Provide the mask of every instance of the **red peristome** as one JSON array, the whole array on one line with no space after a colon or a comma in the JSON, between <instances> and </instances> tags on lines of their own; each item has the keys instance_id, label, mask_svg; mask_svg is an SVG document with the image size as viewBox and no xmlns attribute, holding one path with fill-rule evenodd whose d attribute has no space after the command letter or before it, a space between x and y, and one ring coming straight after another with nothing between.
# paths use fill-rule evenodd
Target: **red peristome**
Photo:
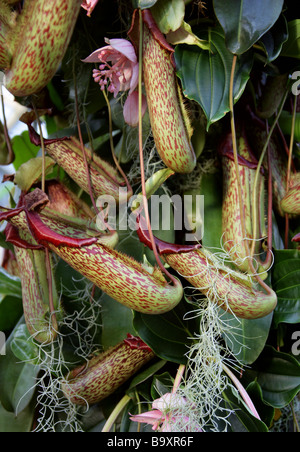
<instances>
[{"instance_id":1,"label":"red peristome","mask_svg":"<svg viewBox=\"0 0 300 452\"><path fill-rule=\"evenodd\" d=\"M20 236L17 228L11 224L8 223L5 229L6 242L10 242L11 243L15 246L19 248L25 249L36 250L40 250L44 248L42 245L34 245L30 244L21 238Z\"/></svg>"},{"instance_id":2,"label":"red peristome","mask_svg":"<svg viewBox=\"0 0 300 452\"><path fill-rule=\"evenodd\" d=\"M37 213L25 210L26 217L29 228L33 236L37 242L46 247L48 247L49 243L55 246L66 246L72 248L80 248L84 246L89 246L97 242L99 240L95 237L84 239L74 239L76 238L62 236L62 235L57 233L44 224Z\"/></svg>"},{"instance_id":3,"label":"red peristome","mask_svg":"<svg viewBox=\"0 0 300 452\"><path fill-rule=\"evenodd\" d=\"M23 206L22 207L13 209L8 209L7 211L3 212L0 213L0 222L5 221L7 221L14 217L18 215L25 210Z\"/></svg>"},{"instance_id":4,"label":"red peristome","mask_svg":"<svg viewBox=\"0 0 300 452\"><path fill-rule=\"evenodd\" d=\"M32 143L36 146L41 146L41 138L40 136L35 130L32 126L31 124L26 122L27 127L28 125L29 137ZM61 138L51 139L44 139L44 143L45 145L49 145L57 142L64 141L69 139L71 138L65 137Z\"/></svg>"},{"instance_id":5,"label":"red peristome","mask_svg":"<svg viewBox=\"0 0 300 452\"><path fill-rule=\"evenodd\" d=\"M146 9L147 10L142 10L142 17L143 21L147 26L151 32L156 41L158 41L161 46L170 53L170 59L175 69L175 62L173 57L175 50L168 42L165 37L161 32L158 27L154 19L150 10ZM139 45L139 11L137 8L134 12L130 29L128 32L128 36L135 47L137 52Z\"/></svg>"},{"instance_id":6,"label":"red peristome","mask_svg":"<svg viewBox=\"0 0 300 452\"><path fill-rule=\"evenodd\" d=\"M154 19L150 10L148 9L142 11L142 15L144 23L146 24L154 37L160 44L160 45L171 53L171 54L175 52L174 48L167 41L162 33L159 29Z\"/></svg>"},{"instance_id":7,"label":"red peristome","mask_svg":"<svg viewBox=\"0 0 300 452\"><path fill-rule=\"evenodd\" d=\"M235 161L234 156L232 138L232 134L228 133L224 140L220 143L219 150L219 152L222 157L226 157L233 161ZM250 149L249 145L247 150L250 155L251 161L247 159L240 155L238 155L238 163L239 165L247 167L251 169L256 169L258 165L258 162L256 158L253 154ZM246 138L244 134L243 135L244 140L246 140Z\"/></svg>"},{"instance_id":8,"label":"red peristome","mask_svg":"<svg viewBox=\"0 0 300 452\"><path fill-rule=\"evenodd\" d=\"M151 348L146 344L139 338L132 335L128 333L127 335L127 339L124 340L124 343L129 346L130 346L131 349L135 349L146 350L152 352Z\"/></svg>"},{"instance_id":9,"label":"red peristome","mask_svg":"<svg viewBox=\"0 0 300 452\"><path fill-rule=\"evenodd\" d=\"M168 254L172 254L185 253L201 248L201 244L191 245L178 245L166 242L159 239L155 237L155 241L158 251L160 255ZM153 249L151 241L145 218L141 216L137 216L137 222L138 226L137 231L138 236L141 242L142 243L152 250Z\"/></svg>"}]
</instances>

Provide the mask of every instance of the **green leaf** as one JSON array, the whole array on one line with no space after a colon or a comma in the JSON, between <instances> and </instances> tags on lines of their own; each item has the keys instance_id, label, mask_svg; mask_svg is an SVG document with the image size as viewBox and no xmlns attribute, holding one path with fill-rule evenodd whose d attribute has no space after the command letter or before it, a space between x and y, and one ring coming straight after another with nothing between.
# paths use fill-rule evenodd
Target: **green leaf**
<instances>
[{"instance_id":1,"label":"green leaf","mask_svg":"<svg viewBox=\"0 0 300 452\"><path fill-rule=\"evenodd\" d=\"M185 5L184 0L158 0L151 10L153 16L159 28L162 33L166 34L172 31L176 31L182 25L185 14Z\"/></svg>"},{"instance_id":2,"label":"green leaf","mask_svg":"<svg viewBox=\"0 0 300 452\"><path fill-rule=\"evenodd\" d=\"M101 302L102 310L101 312L103 328L102 335L102 346L107 349L117 344L126 338L127 333L134 334L134 331L132 325L133 319L133 315L131 310L125 306L124 306L106 294L101 297Z\"/></svg>"},{"instance_id":3,"label":"green leaf","mask_svg":"<svg viewBox=\"0 0 300 452\"><path fill-rule=\"evenodd\" d=\"M175 309L163 315L147 315L135 312L134 317L133 325L138 335L161 359L166 360L180 364L186 364L187 359L185 355L188 351L188 347L192 345L192 340L190 339L193 335L197 328L194 321L187 322L184 319L185 312L184 307L185 303L181 302Z\"/></svg>"},{"instance_id":4,"label":"green leaf","mask_svg":"<svg viewBox=\"0 0 300 452\"><path fill-rule=\"evenodd\" d=\"M209 45L207 41L201 39L193 33L191 26L187 23L183 21L181 27L174 31L169 32L167 35L167 40L170 44L174 45L183 44L194 45L198 46L202 49L207 50L209 50Z\"/></svg>"},{"instance_id":5,"label":"green leaf","mask_svg":"<svg viewBox=\"0 0 300 452\"><path fill-rule=\"evenodd\" d=\"M134 389L138 386L143 383L155 374L165 366L167 362L163 360L160 360L144 370L132 379L130 386L127 391L128 395Z\"/></svg>"},{"instance_id":6,"label":"green leaf","mask_svg":"<svg viewBox=\"0 0 300 452\"><path fill-rule=\"evenodd\" d=\"M21 361L25 361L29 362L33 364L38 362L39 351L37 346L34 342L25 324L21 324L14 331L13 337L10 344L11 351L14 353L15 357Z\"/></svg>"},{"instance_id":7,"label":"green leaf","mask_svg":"<svg viewBox=\"0 0 300 452\"><path fill-rule=\"evenodd\" d=\"M19 277L13 276L7 272L4 268L0 268L0 294L5 295L9 295L17 297L22 298L22 291L21 282Z\"/></svg>"},{"instance_id":8,"label":"green leaf","mask_svg":"<svg viewBox=\"0 0 300 452\"><path fill-rule=\"evenodd\" d=\"M21 412L18 416L5 410L3 406L0 403L0 433L10 433L17 432L15 433L26 432L30 432L32 427L35 412L30 405Z\"/></svg>"},{"instance_id":9,"label":"green leaf","mask_svg":"<svg viewBox=\"0 0 300 452\"><path fill-rule=\"evenodd\" d=\"M216 28L211 28L201 31L199 37L208 41L210 45L210 51L203 50L196 46L192 46L180 45L176 47L175 54L176 64L179 76L182 82L185 96L199 103L204 111L208 122L207 130L212 123L216 122L225 116L230 110L229 94L230 92L230 78L233 60L233 56L226 47L224 36L222 29L218 27ZM239 99L243 92L249 79L251 69L253 63L252 52L251 52L238 59L234 87L234 99L235 103Z\"/></svg>"},{"instance_id":10,"label":"green leaf","mask_svg":"<svg viewBox=\"0 0 300 452\"><path fill-rule=\"evenodd\" d=\"M279 250L275 252L275 261L272 273L272 282L273 288L276 292L278 299L278 304L274 313L274 322L276 327L280 323L286 323L295 324L300 322L300 252L296 250Z\"/></svg>"},{"instance_id":11,"label":"green leaf","mask_svg":"<svg viewBox=\"0 0 300 452\"><path fill-rule=\"evenodd\" d=\"M226 313L221 316L225 320L230 317L230 322L231 330L224 335L224 338L229 348L241 364L249 365L255 362L260 355L264 348L269 335L270 328L272 323L273 313L261 319L252 320L248 320L233 318L233 316L228 313Z\"/></svg>"},{"instance_id":12,"label":"green leaf","mask_svg":"<svg viewBox=\"0 0 300 452\"><path fill-rule=\"evenodd\" d=\"M275 60L280 54L284 44L287 40L289 35L288 31L288 27L286 19L282 14L276 23L260 40L260 42L264 48L267 56L267 62L269 63Z\"/></svg>"},{"instance_id":13,"label":"green leaf","mask_svg":"<svg viewBox=\"0 0 300 452\"><path fill-rule=\"evenodd\" d=\"M215 247L219 249L223 232L222 227L222 182L220 173L213 174L204 174L201 180L201 186L198 194L204 195L205 208L204 225L204 235L202 243L206 247Z\"/></svg>"},{"instance_id":14,"label":"green leaf","mask_svg":"<svg viewBox=\"0 0 300 452\"><path fill-rule=\"evenodd\" d=\"M133 0L133 7L135 8L146 9L150 8L156 4L158 0Z\"/></svg>"},{"instance_id":15,"label":"green leaf","mask_svg":"<svg viewBox=\"0 0 300 452\"><path fill-rule=\"evenodd\" d=\"M30 159L36 157L39 151L39 147L38 147L31 143L29 136L29 133L26 131L19 136L15 136L12 140L12 145L15 150L15 159L13 163L15 169L17 170L22 164L26 162Z\"/></svg>"},{"instance_id":16,"label":"green leaf","mask_svg":"<svg viewBox=\"0 0 300 452\"><path fill-rule=\"evenodd\" d=\"M264 423L253 416L250 413L233 392L232 390L228 389L223 393L227 408L233 411L231 415L230 414L229 420L232 432L257 432L255 433L263 432L267 432L268 430L267 426Z\"/></svg>"},{"instance_id":17,"label":"green leaf","mask_svg":"<svg viewBox=\"0 0 300 452\"><path fill-rule=\"evenodd\" d=\"M13 329L16 324L19 320L23 313L22 298L20 297L15 297L10 295L6 295L0 302L0 331L7 331Z\"/></svg>"},{"instance_id":18,"label":"green leaf","mask_svg":"<svg viewBox=\"0 0 300 452\"><path fill-rule=\"evenodd\" d=\"M290 57L298 59L300 59L300 18L295 20L288 23L288 32L289 36L287 41L284 45L281 54L281 56Z\"/></svg>"},{"instance_id":19,"label":"green leaf","mask_svg":"<svg viewBox=\"0 0 300 452\"><path fill-rule=\"evenodd\" d=\"M300 390L300 365L295 358L288 354L277 351L271 347L267 346L259 358L253 366L253 370L247 370L245 373L253 382L256 378L257 383L261 386L263 393L263 398L265 402L275 408L283 408L291 402Z\"/></svg>"},{"instance_id":20,"label":"green leaf","mask_svg":"<svg viewBox=\"0 0 300 452\"><path fill-rule=\"evenodd\" d=\"M21 190L26 192L42 177L43 169L42 157L35 157L37 158L31 159L20 166L15 175L14 181L18 186ZM45 169L46 175L56 164L54 160L46 155L45 160Z\"/></svg>"},{"instance_id":21,"label":"green leaf","mask_svg":"<svg viewBox=\"0 0 300 452\"><path fill-rule=\"evenodd\" d=\"M229 2L222 0L214 0L213 2L216 15L224 30L226 37L226 42L229 50L234 54L240 55L244 53L252 47L276 22L283 8L284 0L254 0L233 0Z\"/></svg>"},{"instance_id":22,"label":"green leaf","mask_svg":"<svg viewBox=\"0 0 300 452\"><path fill-rule=\"evenodd\" d=\"M17 414L22 412L28 405L31 400L35 390L36 378L39 371L39 368L28 363L20 362L20 360L16 358L11 349L9 341L8 341L6 349L6 356L0 356L0 379L1 383L0 388L0 400L3 407L8 411Z\"/></svg>"}]
</instances>

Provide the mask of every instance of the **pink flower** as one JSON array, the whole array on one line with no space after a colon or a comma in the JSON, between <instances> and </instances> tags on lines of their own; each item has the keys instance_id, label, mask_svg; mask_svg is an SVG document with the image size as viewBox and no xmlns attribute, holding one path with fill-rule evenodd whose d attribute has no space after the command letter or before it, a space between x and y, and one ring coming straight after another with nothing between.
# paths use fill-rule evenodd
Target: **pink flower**
<instances>
[{"instance_id":1,"label":"pink flower","mask_svg":"<svg viewBox=\"0 0 300 452\"><path fill-rule=\"evenodd\" d=\"M130 125L134 127L138 124L138 93L135 91L138 86L139 70L139 65L134 47L128 40L122 39L104 39L108 45L99 49L94 52L82 62L89 63L101 63L98 69L93 69L93 77L96 83L98 83L103 91L106 89L116 98L119 92L123 92L130 91L124 106L124 117L126 122ZM146 110L146 100L143 96L143 104L142 109L144 114Z\"/></svg>"},{"instance_id":2,"label":"pink flower","mask_svg":"<svg viewBox=\"0 0 300 452\"><path fill-rule=\"evenodd\" d=\"M99 0L84 0L82 4L81 5L86 11L87 9L87 15L90 17Z\"/></svg>"},{"instance_id":3,"label":"pink flower","mask_svg":"<svg viewBox=\"0 0 300 452\"><path fill-rule=\"evenodd\" d=\"M175 421L181 431L188 431L190 420L187 416L180 415L180 409L184 407L187 403L186 399L175 394L168 393L153 402L152 406L153 410L139 415L131 416L130 419L135 422L146 423L150 425L153 425L152 430L159 430L162 432L175 432ZM202 431L199 425L195 425L194 430L198 432Z\"/></svg>"}]
</instances>

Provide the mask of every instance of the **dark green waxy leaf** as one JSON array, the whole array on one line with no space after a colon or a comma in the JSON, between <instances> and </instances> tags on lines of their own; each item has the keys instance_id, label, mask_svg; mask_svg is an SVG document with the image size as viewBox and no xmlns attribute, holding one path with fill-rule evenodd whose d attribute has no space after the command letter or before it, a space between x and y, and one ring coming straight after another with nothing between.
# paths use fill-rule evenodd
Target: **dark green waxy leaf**
<instances>
[{"instance_id":1,"label":"dark green waxy leaf","mask_svg":"<svg viewBox=\"0 0 300 452\"><path fill-rule=\"evenodd\" d=\"M226 407L232 410L232 414L230 416L230 425L232 432L257 432L255 433L267 432L268 430L267 426L260 420L253 416L230 389L228 389L223 393L226 404Z\"/></svg>"},{"instance_id":2,"label":"dark green waxy leaf","mask_svg":"<svg viewBox=\"0 0 300 452\"><path fill-rule=\"evenodd\" d=\"M138 386L143 383L155 374L165 366L167 362L163 360L159 360L159 361L153 364L149 367L148 367L136 376L133 379L127 392L129 393L135 389Z\"/></svg>"},{"instance_id":3,"label":"dark green waxy leaf","mask_svg":"<svg viewBox=\"0 0 300 452\"><path fill-rule=\"evenodd\" d=\"M147 315L134 312L134 318L133 325L138 335L154 352L158 356L162 359L180 364L186 364L186 355L192 343L191 338L197 330L196 321L185 321L184 316L186 312L184 308L185 303L181 302L175 309L163 315Z\"/></svg>"},{"instance_id":4,"label":"dark green waxy leaf","mask_svg":"<svg viewBox=\"0 0 300 452\"><path fill-rule=\"evenodd\" d=\"M20 361L29 362L33 364L38 362L39 351L37 346L34 342L25 324L21 324L14 331L13 337L10 343L10 347L16 358L20 360Z\"/></svg>"},{"instance_id":5,"label":"dark green waxy leaf","mask_svg":"<svg viewBox=\"0 0 300 452\"><path fill-rule=\"evenodd\" d=\"M273 317L273 313L261 319L250 320L233 318L230 314L225 313L221 316L224 320L228 318L228 322L230 322L231 329L227 332L224 338L228 347L239 361L242 364L248 365L253 363L259 357L265 346L269 333Z\"/></svg>"},{"instance_id":6,"label":"dark green waxy leaf","mask_svg":"<svg viewBox=\"0 0 300 452\"><path fill-rule=\"evenodd\" d=\"M0 268L0 294L5 295L10 295L22 298L22 290L20 278L15 276L10 275L4 268Z\"/></svg>"},{"instance_id":7,"label":"dark green waxy leaf","mask_svg":"<svg viewBox=\"0 0 300 452\"><path fill-rule=\"evenodd\" d=\"M283 8L284 0L265 0L262 2L259 0L234 0L227 2L220 0L213 0L214 8L216 15L224 30L226 37L226 42L229 50L234 54L240 55L250 49L276 22Z\"/></svg>"},{"instance_id":8,"label":"dark green waxy leaf","mask_svg":"<svg viewBox=\"0 0 300 452\"><path fill-rule=\"evenodd\" d=\"M203 50L198 46L177 45L175 52L175 56L178 75L182 82L185 96L199 103L203 110L207 119L207 130L212 123L216 122L225 116L230 110L230 80L233 60L233 56L226 47L223 30L219 27L203 30L199 33L199 37L208 41L210 45L210 51ZM251 51L238 59L234 84L234 101L236 102L241 96L248 82L253 62L253 56Z\"/></svg>"},{"instance_id":9,"label":"dark green waxy leaf","mask_svg":"<svg viewBox=\"0 0 300 452\"><path fill-rule=\"evenodd\" d=\"M264 401L268 404L275 408L283 408L291 402L300 390L300 364L294 357L288 354L277 351L271 347L267 346L254 365L252 369L245 372L245 376L250 377L251 381L256 380L262 389Z\"/></svg>"},{"instance_id":10,"label":"dark green waxy leaf","mask_svg":"<svg viewBox=\"0 0 300 452\"><path fill-rule=\"evenodd\" d=\"M263 46L267 56L267 62L269 63L275 60L279 56L284 44L287 40L289 35L288 32L288 26L285 17L281 15L275 25L265 34L261 37L260 42L262 46Z\"/></svg>"},{"instance_id":11,"label":"dark green waxy leaf","mask_svg":"<svg viewBox=\"0 0 300 452\"><path fill-rule=\"evenodd\" d=\"M198 193L204 196L204 209L205 213L204 220L204 234L202 242L203 246L220 248L221 237L223 233L222 228L222 188L221 173L216 173L214 174L204 174L201 180L201 186Z\"/></svg>"},{"instance_id":12,"label":"dark green waxy leaf","mask_svg":"<svg viewBox=\"0 0 300 452\"><path fill-rule=\"evenodd\" d=\"M287 41L284 45L281 54L281 56L290 57L298 59L300 58L300 18L295 20L288 23L288 34L289 36Z\"/></svg>"},{"instance_id":13,"label":"dark green waxy leaf","mask_svg":"<svg viewBox=\"0 0 300 452\"><path fill-rule=\"evenodd\" d=\"M300 252L296 250L280 250L275 252L275 261L272 274L272 281L273 287L277 294L278 300L278 304L274 313L274 321L276 326L281 322L295 324L300 322Z\"/></svg>"},{"instance_id":14,"label":"dark green waxy leaf","mask_svg":"<svg viewBox=\"0 0 300 452\"><path fill-rule=\"evenodd\" d=\"M9 340L6 349L6 356L0 356L0 401L5 410L17 414L22 412L27 407L33 396L35 389L36 381L36 377L39 371L38 367L28 363L22 362L15 356L10 347Z\"/></svg>"},{"instance_id":15,"label":"dark green waxy leaf","mask_svg":"<svg viewBox=\"0 0 300 452\"><path fill-rule=\"evenodd\" d=\"M16 324L19 320L23 313L22 298L20 297L15 297L10 295L6 295L0 302L0 331L7 331L13 329Z\"/></svg>"},{"instance_id":16,"label":"dark green waxy leaf","mask_svg":"<svg viewBox=\"0 0 300 452\"><path fill-rule=\"evenodd\" d=\"M30 405L20 413L16 416L12 413L5 410L3 406L0 403L0 433L13 433L30 432L32 427L35 411Z\"/></svg>"}]
</instances>

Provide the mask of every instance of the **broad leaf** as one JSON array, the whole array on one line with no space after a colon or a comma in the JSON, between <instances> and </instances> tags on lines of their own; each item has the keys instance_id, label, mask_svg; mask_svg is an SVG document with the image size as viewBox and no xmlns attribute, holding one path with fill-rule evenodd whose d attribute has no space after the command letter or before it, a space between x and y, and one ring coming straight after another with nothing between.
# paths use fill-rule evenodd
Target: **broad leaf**
<instances>
[{"instance_id":1,"label":"broad leaf","mask_svg":"<svg viewBox=\"0 0 300 452\"><path fill-rule=\"evenodd\" d=\"M296 250L280 250L275 252L275 261L273 269L272 280L273 287L277 294L278 300L278 304L274 313L274 321L276 326L281 322L295 324L300 322L300 252Z\"/></svg>"},{"instance_id":2,"label":"broad leaf","mask_svg":"<svg viewBox=\"0 0 300 452\"><path fill-rule=\"evenodd\" d=\"M20 297L15 297L10 295L6 295L0 302L0 331L7 331L13 329L16 324L19 320L23 313L22 298Z\"/></svg>"},{"instance_id":3,"label":"broad leaf","mask_svg":"<svg viewBox=\"0 0 300 452\"><path fill-rule=\"evenodd\" d=\"M5 295L11 295L13 296L22 298L22 290L20 278L15 276L10 275L4 268L0 268L0 294Z\"/></svg>"},{"instance_id":4,"label":"broad leaf","mask_svg":"<svg viewBox=\"0 0 300 452\"><path fill-rule=\"evenodd\" d=\"M31 364L20 362L12 352L8 342L6 356L0 356L0 379L1 383L0 388L0 402L7 411L17 414L21 412L26 408L33 396L35 389L36 381L36 377L39 371L38 367Z\"/></svg>"},{"instance_id":5,"label":"broad leaf","mask_svg":"<svg viewBox=\"0 0 300 452\"><path fill-rule=\"evenodd\" d=\"M273 314L270 315L261 319L251 320L233 318L230 314L224 314L225 319L230 316L230 324L231 328L230 332L227 332L224 338L229 348L241 364L249 365L256 361L266 345L272 321Z\"/></svg>"},{"instance_id":6,"label":"broad leaf","mask_svg":"<svg viewBox=\"0 0 300 452\"><path fill-rule=\"evenodd\" d=\"M295 20L288 23L288 32L289 36L287 41L284 45L281 54L281 56L290 57L299 59L300 57L300 18Z\"/></svg>"},{"instance_id":7,"label":"broad leaf","mask_svg":"<svg viewBox=\"0 0 300 452\"><path fill-rule=\"evenodd\" d=\"M287 22L284 16L282 14L276 23L260 40L260 42L264 48L267 56L267 62L269 63L275 60L279 56L284 44L287 40L289 35L288 30Z\"/></svg>"},{"instance_id":8,"label":"broad leaf","mask_svg":"<svg viewBox=\"0 0 300 452\"><path fill-rule=\"evenodd\" d=\"M233 0L229 2L222 0L214 0L214 9L217 17L225 32L228 49L234 54L240 55L250 49L276 22L283 8L284 0L254 0Z\"/></svg>"},{"instance_id":9,"label":"broad leaf","mask_svg":"<svg viewBox=\"0 0 300 452\"><path fill-rule=\"evenodd\" d=\"M30 160L21 165L17 171L15 175L14 181L22 191L28 192L31 187L41 179L43 171L43 161L42 157L37 157ZM54 166L56 162L51 158L46 155L45 162L45 174L47 175Z\"/></svg>"},{"instance_id":10,"label":"broad leaf","mask_svg":"<svg viewBox=\"0 0 300 452\"><path fill-rule=\"evenodd\" d=\"M152 14L158 26L162 33L166 34L171 31L175 31L180 28L184 18L185 12L185 5L184 0L158 0L152 9Z\"/></svg>"},{"instance_id":11,"label":"broad leaf","mask_svg":"<svg viewBox=\"0 0 300 452\"><path fill-rule=\"evenodd\" d=\"M17 327L14 332L13 337L10 343L10 347L16 358L21 361L25 362L29 362L32 364L38 363L39 351L37 346L34 342L25 324L22 324Z\"/></svg>"},{"instance_id":12,"label":"broad leaf","mask_svg":"<svg viewBox=\"0 0 300 452\"><path fill-rule=\"evenodd\" d=\"M14 149L18 149L18 152L16 153L16 157L13 163L15 169L17 170L22 164L26 162L30 159L36 157L39 151L38 147L31 143L29 136L29 133L26 131L19 136L15 136L12 140L12 144Z\"/></svg>"},{"instance_id":13,"label":"broad leaf","mask_svg":"<svg viewBox=\"0 0 300 452\"><path fill-rule=\"evenodd\" d=\"M30 405L17 416L16 415L5 410L0 403L0 433L13 433L30 432L32 427L35 412Z\"/></svg>"},{"instance_id":14,"label":"broad leaf","mask_svg":"<svg viewBox=\"0 0 300 452\"><path fill-rule=\"evenodd\" d=\"M199 33L199 37L209 42L210 46L210 51L203 50L197 46L192 46L180 45L176 47L175 54L176 63L178 74L182 82L185 96L199 103L201 106L207 118L207 129L213 123L224 117L230 110L230 79L233 60L233 56L226 47L223 30L217 27L204 30ZM251 69L253 63L252 52L246 54L238 60L234 85L234 98L235 102L239 99L243 92L249 79Z\"/></svg>"},{"instance_id":15,"label":"broad leaf","mask_svg":"<svg viewBox=\"0 0 300 452\"><path fill-rule=\"evenodd\" d=\"M263 392L263 398L265 402L275 408L283 408L291 402L300 390L300 366L296 359L289 354L278 352L271 347L267 346L253 367L253 370L248 370L244 373L253 381L256 380L261 387Z\"/></svg>"},{"instance_id":16,"label":"broad leaf","mask_svg":"<svg viewBox=\"0 0 300 452\"><path fill-rule=\"evenodd\" d=\"M134 312L134 318L133 325L137 333L145 343L150 346L153 351L162 359L181 364L186 364L187 359L186 355L192 343L192 337L197 329L195 321L184 321L185 310L183 301L175 309L163 315L147 315Z\"/></svg>"},{"instance_id":17,"label":"broad leaf","mask_svg":"<svg viewBox=\"0 0 300 452\"><path fill-rule=\"evenodd\" d=\"M256 432L256 433L268 431L267 427L264 423L253 416L244 405L240 399L235 395L231 389L227 389L224 393L224 399L226 403L226 408L232 410L232 414L230 416L230 425L232 432Z\"/></svg>"}]
</instances>

